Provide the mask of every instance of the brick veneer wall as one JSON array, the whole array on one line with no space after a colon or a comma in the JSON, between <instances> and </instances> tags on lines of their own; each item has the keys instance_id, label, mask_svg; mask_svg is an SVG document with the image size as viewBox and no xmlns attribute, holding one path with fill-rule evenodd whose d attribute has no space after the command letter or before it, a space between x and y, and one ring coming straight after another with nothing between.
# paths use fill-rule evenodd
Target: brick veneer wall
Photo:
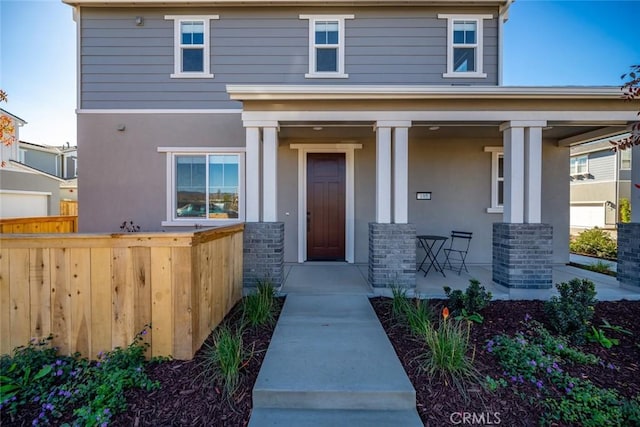
<instances>
[{"instance_id":1,"label":"brick veneer wall","mask_svg":"<svg viewBox=\"0 0 640 427\"><path fill-rule=\"evenodd\" d=\"M375 287L385 287L398 286L412 288L416 287L416 227L412 224L389 224L369 223L369 255L368 276L370 284Z\"/></svg>"},{"instance_id":2,"label":"brick veneer wall","mask_svg":"<svg viewBox=\"0 0 640 427\"><path fill-rule=\"evenodd\" d=\"M620 223L618 226L618 234L617 277L621 286L631 286L640 290L640 223Z\"/></svg>"},{"instance_id":3,"label":"brick veneer wall","mask_svg":"<svg viewBox=\"0 0 640 427\"><path fill-rule=\"evenodd\" d=\"M499 284L511 288L536 289L548 289L552 287L552 266L553 230L550 224L527 224L493 223L493 281Z\"/></svg>"},{"instance_id":4,"label":"brick veneer wall","mask_svg":"<svg viewBox=\"0 0 640 427\"><path fill-rule=\"evenodd\" d=\"M282 286L284 275L284 222L278 222L269 223L261 222L255 223L249 222L245 224L244 234L243 263L243 286L246 288L257 286L258 279L259 281L269 280L275 287Z\"/></svg>"}]
</instances>

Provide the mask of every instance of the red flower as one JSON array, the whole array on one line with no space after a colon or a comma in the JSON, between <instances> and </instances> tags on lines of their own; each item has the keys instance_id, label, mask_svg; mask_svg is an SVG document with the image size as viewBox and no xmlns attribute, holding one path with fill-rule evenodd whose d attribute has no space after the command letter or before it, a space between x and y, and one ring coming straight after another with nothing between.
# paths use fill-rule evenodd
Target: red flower
<instances>
[{"instance_id":1,"label":"red flower","mask_svg":"<svg viewBox=\"0 0 640 427\"><path fill-rule=\"evenodd\" d=\"M445 320L449 317L449 309L446 307L444 307L442 311L442 315Z\"/></svg>"}]
</instances>

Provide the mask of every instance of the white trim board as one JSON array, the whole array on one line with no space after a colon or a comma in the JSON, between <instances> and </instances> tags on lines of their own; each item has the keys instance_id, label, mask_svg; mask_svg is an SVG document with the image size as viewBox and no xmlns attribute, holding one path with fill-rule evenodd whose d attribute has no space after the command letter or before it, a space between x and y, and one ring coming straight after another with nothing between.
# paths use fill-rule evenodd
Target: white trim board
<instances>
[{"instance_id":1,"label":"white trim board","mask_svg":"<svg viewBox=\"0 0 640 427\"><path fill-rule=\"evenodd\" d=\"M307 198L307 153L345 153L346 172L345 195L345 258L348 263L355 263L355 199L355 149L362 149L362 144L289 144L290 149L298 149L298 263L306 262L307 256L306 226Z\"/></svg>"},{"instance_id":2,"label":"white trim board","mask_svg":"<svg viewBox=\"0 0 640 427\"><path fill-rule=\"evenodd\" d=\"M76 114L240 114L244 111L241 109L77 109Z\"/></svg>"}]
</instances>

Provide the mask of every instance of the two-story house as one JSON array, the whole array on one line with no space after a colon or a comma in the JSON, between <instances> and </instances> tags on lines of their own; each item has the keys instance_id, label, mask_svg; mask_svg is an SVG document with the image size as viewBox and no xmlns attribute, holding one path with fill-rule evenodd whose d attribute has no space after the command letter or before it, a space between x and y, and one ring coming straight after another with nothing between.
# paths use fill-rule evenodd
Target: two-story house
<instances>
[{"instance_id":1,"label":"two-story house","mask_svg":"<svg viewBox=\"0 0 640 427\"><path fill-rule=\"evenodd\" d=\"M373 287L395 285L415 286L416 234L447 234L454 229L474 233L467 262L493 264L493 280L516 292L520 289L550 289L552 264L568 262L569 188L566 177L570 146L589 138L619 133L636 118L637 104L621 102L619 87L502 87L502 37L512 0L303 0L299 1L179 0L63 0L73 7L78 30L78 138L84 173L80 185L80 232L115 231L124 220L132 220L148 231L199 225L212 226L239 221L245 222L244 273L246 286L268 277L278 285L282 280L284 263L331 260L368 264L368 278Z\"/></svg>"},{"instance_id":2,"label":"two-story house","mask_svg":"<svg viewBox=\"0 0 640 427\"><path fill-rule=\"evenodd\" d=\"M59 211L60 187L64 180L46 172L29 166L24 163L21 148L22 144L19 140L19 129L28 122L0 108L0 113L12 121L13 134L11 138L11 144L0 143L0 161L3 165L0 169L0 218L31 217L58 215Z\"/></svg>"},{"instance_id":3,"label":"two-story house","mask_svg":"<svg viewBox=\"0 0 640 427\"><path fill-rule=\"evenodd\" d=\"M570 225L573 230L596 227L615 229L618 222L622 221L621 214L624 200L629 201L631 194L631 150L617 151L612 151L611 139L615 140L621 137L616 137L595 141L570 148Z\"/></svg>"}]
</instances>

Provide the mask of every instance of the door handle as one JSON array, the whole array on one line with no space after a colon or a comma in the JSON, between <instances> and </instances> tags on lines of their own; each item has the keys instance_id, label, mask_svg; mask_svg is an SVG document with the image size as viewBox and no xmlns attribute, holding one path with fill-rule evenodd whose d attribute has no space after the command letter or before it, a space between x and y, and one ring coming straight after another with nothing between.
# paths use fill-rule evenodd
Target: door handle
<instances>
[{"instance_id":1,"label":"door handle","mask_svg":"<svg viewBox=\"0 0 640 427\"><path fill-rule=\"evenodd\" d=\"M311 227L311 213L309 212L307 212L307 231L309 234Z\"/></svg>"}]
</instances>

